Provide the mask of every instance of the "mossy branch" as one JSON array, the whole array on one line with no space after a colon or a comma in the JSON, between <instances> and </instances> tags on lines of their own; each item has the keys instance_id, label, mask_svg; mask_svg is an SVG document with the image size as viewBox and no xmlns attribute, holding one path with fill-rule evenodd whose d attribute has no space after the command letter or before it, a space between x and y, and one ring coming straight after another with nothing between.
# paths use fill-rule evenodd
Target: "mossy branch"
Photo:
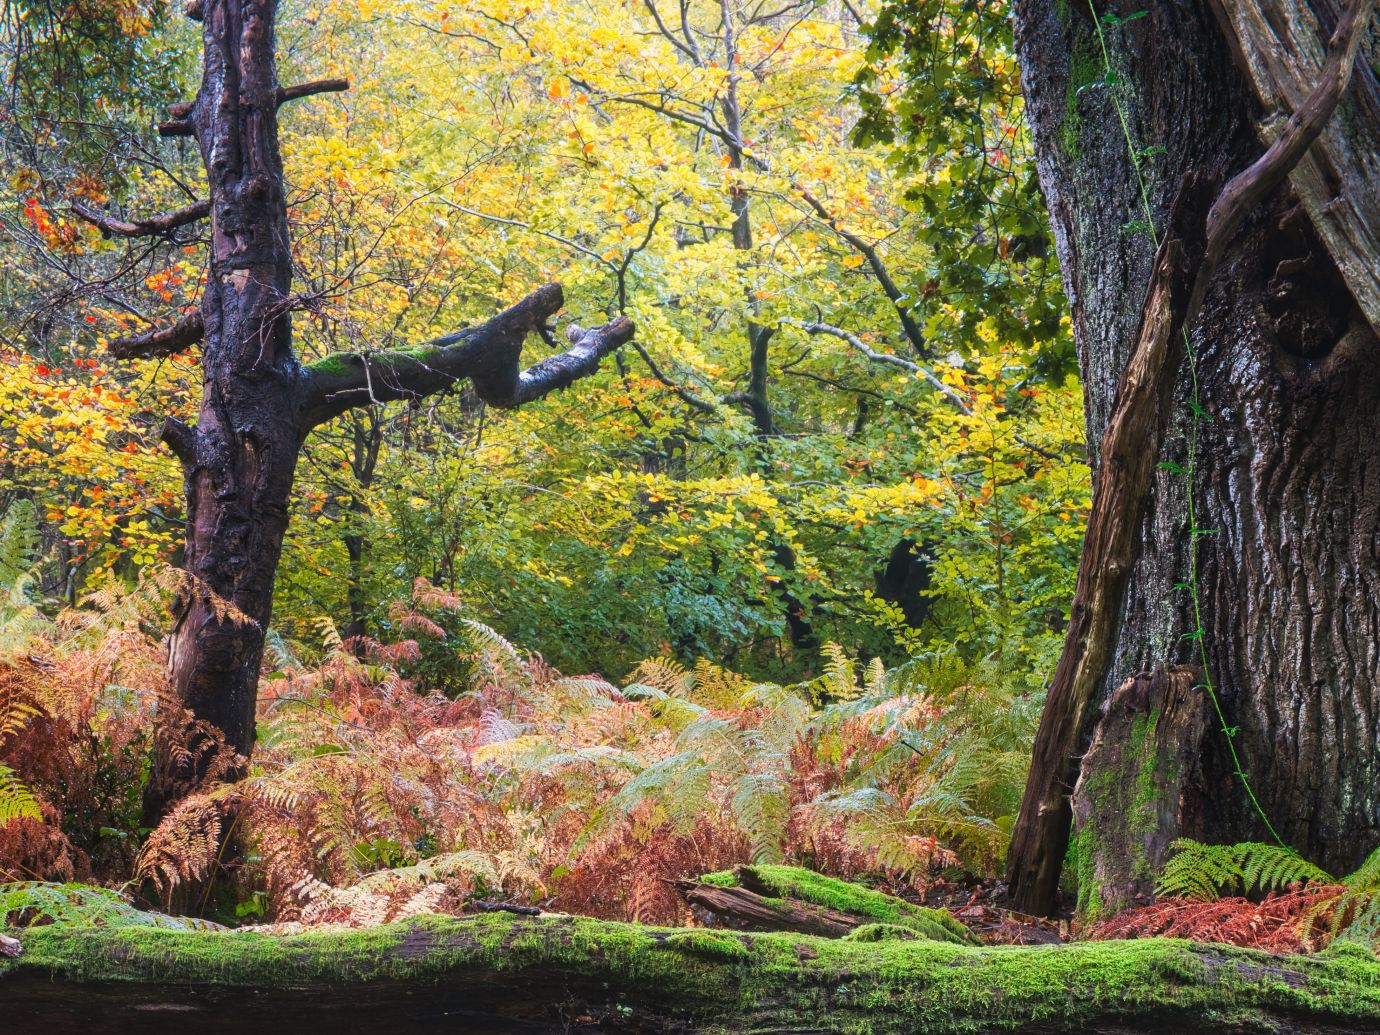
<instances>
[{"instance_id":1,"label":"mossy branch","mask_svg":"<svg viewBox=\"0 0 1380 1035\"><path fill-rule=\"evenodd\" d=\"M565 302L560 284L548 284L483 324L410 348L369 352L335 353L305 367L304 418L308 430L357 406L416 399L448 390L464 379L471 380L480 398L494 406L513 407L535 400L596 372L602 359L633 338L634 324L624 317L587 330L572 324L566 333L572 347L522 370L518 364L526 337L534 333L551 343L550 323Z\"/></svg>"}]
</instances>

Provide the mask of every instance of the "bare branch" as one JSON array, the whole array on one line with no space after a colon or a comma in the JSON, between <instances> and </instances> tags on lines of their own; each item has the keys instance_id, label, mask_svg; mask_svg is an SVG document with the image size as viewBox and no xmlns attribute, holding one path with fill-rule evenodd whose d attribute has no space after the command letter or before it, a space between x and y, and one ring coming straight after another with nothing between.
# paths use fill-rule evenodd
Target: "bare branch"
<instances>
[{"instance_id":1,"label":"bare branch","mask_svg":"<svg viewBox=\"0 0 1380 1035\"><path fill-rule=\"evenodd\" d=\"M661 35L665 38L678 50L685 54L694 64L699 64L699 53L693 49L675 35L665 22L655 4L655 0L644 0L644 5L652 16Z\"/></svg>"},{"instance_id":2,"label":"bare branch","mask_svg":"<svg viewBox=\"0 0 1380 1035\"><path fill-rule=\"evenodd\" d=\"M210 215L210 201L199 201L175 211L134 221L124 221L94 210L74 201L70 207L74 214L99 228L104 236L137 237L162 235Z\"/></svg>"},{"instance_id":3,"label":"bare branch","mask_svg":"<svg viewBox=\"0 0 1380 1035\"><path fill-rule=\"evenodd\" d=\"M905 297L896 284L874 245L840 226L833 215L808 190L798 188L803 199L824 223L853 248L866 260L884 293L891 302L899 318L906 336L915 352L922 357L927 357L930 353L928 342L921 328L905 304Z\"/></svg>"},{"instance_id":4,"label":"bare branch","mask_svg":"<svg viewBox=\"0 0 1380 1035\"><path fill-rule=\"evenodd\" d=\"M183 136L190 137L195 135L195 128L193 122L186 118L178 118L161 123L158 127L158 133L164 137L176 137Z\"/></svg>"},{"instance_id":5,"label":"bare branch","mask_svg":"<svg viewBox=\"0 0 1380 1035\"><path fill-rule=\"evenodd\" d=\"M842 328L820 322L809 322L787 318L780 322L797 327L811 334L824 334L841 338L871 362L895 366L917 374L925 380L942 396L964 415L971 415L971 409L963 398L928 369L919 364L894 355L873 350L856 335ZM1061 459L1058 455L1022 437L1015 434L1014 439L1020 444L1048 460Z\"/></svg>"},{"instance_id":6,"label":"bare branch","mask_svg":"<svg viewBox=\"0 0 1380 1035\"><path fill-rule=\"evenodd\" d=\"M524 221L498 216L473 209L442 198L441 203L465 214L494 223L523 229L557 242L596 261L616 274L619 268L597 252L571 239L537 227Z\"/></svg>"},{"instance_id":7,"label":"bare branch","mask_svg":"<svg viewBox=\"0 0 1380 1035\"><path fill-rule=\"evenodd\" d=\"M160 438L185 466L195 462L196 448L196 434L194 429L175 417L169 417L165 421L160 433Z\"/></svg>"},{"instance_id":8,"label":"bare branch","mask_svg":"<svg viewBox=\"0 0 1380 1035\"><path fill-rule=\"evenodd\" d=\"M716 413L718 406L712 401L704 398L664 374L641 343L634 340L631 345L647 365L654 378L688 404L701 412L708 414Z\"/></svg>"},{"instance_id":9,"label":"bare branch","mask_svg":"<svg viewBox=\"0 0 1380 1035\"><path fill-rule=\"evenodd\" d=\"M408 349L334 354L305 368L304 422L309 429L357 406L420 398L446 390L468 377L480 398L491 405L507 408L533 401L596 372L601 360L633 337L634 324L623 316L593 329L569 328L570 349L521 370L518 364L525 339L529 333L548 334L547 325L563 305L563 293L559 284L548 284L485 323Z\"/></svg>"},{"instance_id":10,"label":"bare branch","mask_svg":"<svg viewBox=\"0 0 1380 1035\"><path fill-rule=\"evenodd\" d=\"M277 92L277 102L280 106L286 102L318 94L330 92L344 92L349 90L350 86L348 79L340 78L328 78L284 88L280 87Z\"/></svg>"},{"instance_id":11,"label":"bare branch","mask_svg":"<svg viewBox=\"0 0 1380 1035\"><path fill-rule=\"evenodd\" d=\"M205 331L202 314L198 311L183 316L171 326L155 329L140 335L114 339L107 345L111 354L120 359L151 358L167 357L181 352L204 339Z\"/></svg>"}]
</instances>

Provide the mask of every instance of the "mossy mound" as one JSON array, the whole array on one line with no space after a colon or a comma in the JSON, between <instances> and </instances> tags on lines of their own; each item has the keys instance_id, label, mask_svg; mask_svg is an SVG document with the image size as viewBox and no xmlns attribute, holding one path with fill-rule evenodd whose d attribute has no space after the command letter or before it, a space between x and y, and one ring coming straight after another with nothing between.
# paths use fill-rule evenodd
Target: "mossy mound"
<instances>
[{"instance_id":1,"label":"mossy mound","mask_svg":"<svg viewBox=\"0 0 1380 1035\"><path fill-rule=\"evenodd\" d=\"M932 940L976 945L973 935L946 910L923 907L884 893L798 867L775 865L754 865L708 874L700 878L701 882L721 887L741 887L778 900L794 899L871 922L907 927Z\"/></svg>"},{"instance_id":2,"label":"mossy mound","mask_svg":"<svg viewBox=\"0 0 1380 1035\"><path fill-rule=\"evenodd\" d=\"M1280 958L1252 951L1166 940L1088 943L1037 947L972 947L928 940L871 942L792 935L666 930L576 917L494 915L428 918L366 930L335 930L286 937L257 933L177 932L145 928L66 930L54 926L23 931L24 956L0 962L0 998L17 1030L127 1030L162 1030L155 1021L167 1015L204 1032L255 1030L258 1035L301 1028L379 1032L418 1030L418 1017L464 1015L466 1032L830 1032L881 1035L1014 1031L1069 1032L1293 1031L1366 1032L1380 1030L1380 961L1356 953Z\"/></svg>"}]
</instances>

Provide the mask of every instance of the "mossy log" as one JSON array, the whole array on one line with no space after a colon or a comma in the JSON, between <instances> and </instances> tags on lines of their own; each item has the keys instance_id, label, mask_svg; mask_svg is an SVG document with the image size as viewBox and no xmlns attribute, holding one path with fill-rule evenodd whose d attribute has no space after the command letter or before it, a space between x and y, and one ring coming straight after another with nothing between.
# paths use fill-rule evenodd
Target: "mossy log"
<instances>
[{"instance_id":1,"label":"mossy log","mask_svg":"<svg viewBox=\"0 0 1380 1035\"><path fill-rule=\"evenodd\" d=\"M325 1032L603 1033L867 1033L873 1035L932 1033L1372 1032L1380 1028L1380 961L1356 949L1312 958L1278 958L1247 950L1163 940L1020 947L974 947L926 940L865 942L796 935L658 929L576 917L493 915L424 918L368 930L334 930L291 936L130 928L73 930L54 927L25 930L23 956L0 960L0 1000L8 1030L52 1033L105 1032Z\"/></svg>"},{"instance_id":2,"label":"mossy log","mask_svg":"<svg viewBox=\"0 0 1380 1035\"><path fill-rule=\"evenodd\" d=\"M678 881L677 888L689 904L713 914L720 922L743 929L763 931L785 931L829 937L856 937L868 940L881 940L885 937L909 937L976 945L975 937L947 911L920 906L874 890L797 867L774 865L740 865L731 870L708 874L695 881Z\"/></svg>"}]
</instances>

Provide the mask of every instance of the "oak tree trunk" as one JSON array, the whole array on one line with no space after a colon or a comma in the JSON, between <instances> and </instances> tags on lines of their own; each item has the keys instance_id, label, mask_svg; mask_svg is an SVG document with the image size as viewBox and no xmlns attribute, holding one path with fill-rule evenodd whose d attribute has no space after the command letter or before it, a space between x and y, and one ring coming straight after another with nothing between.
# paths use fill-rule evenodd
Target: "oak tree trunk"
<instances>
[{"instance_id":1,"label":"oak tree trunk","mask_svg":"<svg viewBox=\"0 0 1380 1035\"><path fill-rule=\"evenodd\" d=\"M1140 543L1099 699L1128 677L1163 664L1198 664L1200 657L1187 581L1194 549L1206 656L1244 771L1268 821L1285 841L1325 868L1345 873L1380 842L1380 416L1380 352L1372 290L1380 253L1369 234L1380 173L1373 158L1380 116L1373 38L1363 46L1351 84L1330 128L1289 181L1248 216L1218 268L1190 335L1201 407L1192 459L1191 364L1178 371L1169 424L1141 521ZM1146 198L1156 226L1164 225L1180 184L1190 173L1229 178L1255 161L1278 124L1302 99L1298 87L1315 74L1338 9L1327 0L1258 0L1220 9L1208 0L1099 3L1112 74L1107 75L1093 11L1084 0L1019 0L1015 12L1017 46L1042 183L1052 217L1084 380L1090 453L1095 461L1140 318L1153 255L1132 153L1141 152ZM1233 770L1225 733L1218 729L1203 748L1201 800L1190 807L1210 841L1268 840L1268 830ZM1187 484L1177 468L1193 469L1194 531L1189 525ZM1098 716L1092 708L1077 741L1086 748ZM1064 843L1046 845L1057 871ZM1280 87L1280 67L1287 66L1297 79Z\"/></svg>"}]
</instances>

